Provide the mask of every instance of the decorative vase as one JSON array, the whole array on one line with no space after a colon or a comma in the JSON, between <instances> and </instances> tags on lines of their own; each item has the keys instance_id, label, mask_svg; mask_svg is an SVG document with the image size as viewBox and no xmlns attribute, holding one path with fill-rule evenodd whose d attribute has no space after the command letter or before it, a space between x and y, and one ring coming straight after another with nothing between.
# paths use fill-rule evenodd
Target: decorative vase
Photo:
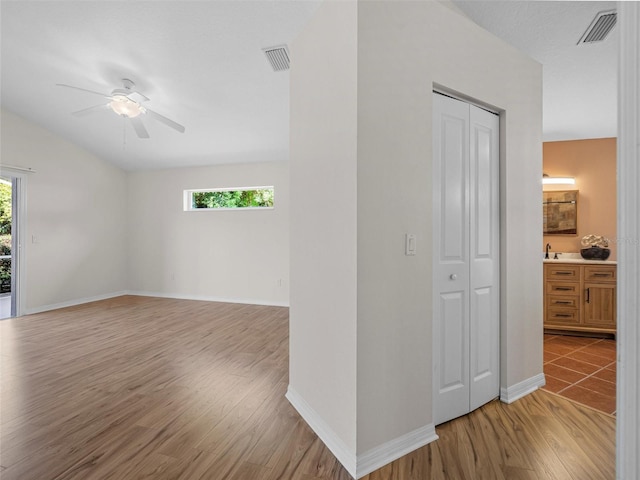
<instances>
[{"instance_id":1,"label":"decorative vase","mask_svg":"<svg viewBox=\"0 0 640 480\"><path fill-rule=\"evenodd\" d=\"M605 260L609 257L610 253L610 249L596 246L592 246L590 247L581 249L580 253L583 258L589 260Z\"/></svg>"}]
</instances>

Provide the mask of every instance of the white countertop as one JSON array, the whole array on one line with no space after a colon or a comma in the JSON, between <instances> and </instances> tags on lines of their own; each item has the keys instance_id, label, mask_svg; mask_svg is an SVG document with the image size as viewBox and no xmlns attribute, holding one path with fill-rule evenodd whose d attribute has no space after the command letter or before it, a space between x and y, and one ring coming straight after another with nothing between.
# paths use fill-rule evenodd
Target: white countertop
<instances>
[{"instance_id":1,"label":"white countertop","mask_svg":"<svg viewBox=\"0 0 640 480\"><path fill-rule=\"evenodd\" d=\"M617 265L617 261L603 260L597 260L575 259L561 259L556 260L552 259L543 259L543 263L550 263L585 264L609 265Z\"/></svg>"},{"instance_id":2,"label":"white countertop","mask_svg":"<svg viewBox=\"0 0 640 480\"><path fill-rule=\"evenodd\" d=\"M556 252L549 252L549 259L545 259L543 254L543 263L559 263L582 264L611 265L617 265L617 261L607 260L589 260L583 259L579 253L567 252L569 253L562 253L558 252L559 259L553 259Z\"/></svg>"}]
</instances>

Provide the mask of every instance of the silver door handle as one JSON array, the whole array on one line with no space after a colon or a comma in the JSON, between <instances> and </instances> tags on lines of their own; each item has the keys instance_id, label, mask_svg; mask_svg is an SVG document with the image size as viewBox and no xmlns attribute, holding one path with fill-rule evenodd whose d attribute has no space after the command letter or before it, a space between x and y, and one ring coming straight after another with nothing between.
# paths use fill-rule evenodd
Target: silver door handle
<instances>
[{"instance_id":1,"label":"silver door handle","mask_svg":"<svg viewBox=\"0 0 640 480\"><path fill-rule=\"evenodd\" d=\"M449 280L455 280L457 279L457 275L455 274L451 274L449 278L451 279Z\"/></svg>"}]
</instances>

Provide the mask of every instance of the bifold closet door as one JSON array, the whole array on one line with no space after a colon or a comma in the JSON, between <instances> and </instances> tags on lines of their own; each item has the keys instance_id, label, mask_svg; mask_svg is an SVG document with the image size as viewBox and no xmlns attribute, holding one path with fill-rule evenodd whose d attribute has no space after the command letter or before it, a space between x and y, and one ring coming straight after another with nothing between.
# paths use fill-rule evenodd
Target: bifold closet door
<instances>
[{"instance_id":1,"label":"bifold closet door","mask_svg":"<svg viewBox=\"0 0 640 480\"><path fill-rule=\"evenodd\" d=\"M499 395L499 154L498 150L499 116L480 108L434 92L433 99L433 177L434 209L433 213L434 263L433 371L434 375L434 423L439 424L470 412Z\"/></svg>"}]
</instances>

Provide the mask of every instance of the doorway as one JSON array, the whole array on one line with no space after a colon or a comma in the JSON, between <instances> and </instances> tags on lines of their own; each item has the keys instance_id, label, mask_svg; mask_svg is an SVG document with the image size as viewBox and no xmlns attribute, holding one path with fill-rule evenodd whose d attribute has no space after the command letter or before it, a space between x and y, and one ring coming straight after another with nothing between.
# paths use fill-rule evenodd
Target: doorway
<instances>
[{"instance_id":1,"label":"doorway","mask_svg":"<svg viewBox=\"0 0 640 480\"><path fill-rule=\"evenodd\" d=\"M543 261L544 292L543 297L544 309L543 324L544 332L543 367L546 383L543 389L610 414L616 412L616 346L614 341L617 325L616 312L617 308L616 295L618 275L616 240L617 236L617 138L597 138L543 142L543 170L548 176L547 181L557 181L556 185L542 182L542 194L546 201L567 199L576 203L555 204L547 203L542 240L541 251L549 250L549 258ZM582 259L580 252L587 242L607 248L607 258L588 261ZM575 208L560 223L551 212L568 211ZM576 221L572 229L562 230L570 217ZM570 177L561 180L557 177Z\"/></svg>"},{"instance_id":2,"label":"doorway","mask_svg":"<svg viewBox=\"0 0 640 480\"><path fill-rule=\"evenodd\" d=\"M21 313L20 302L21 257L20 228L21 223L20 212L23 204L20 200L22 176L18 174L7 173L3 171L0 175L0 320L17 316Z\"/></svg>"},{"instance_id":3,"label":"doorway","mask_svg":"<svg viewBox=\"0 0 640 480\"><path fill-rule=\"evenodd\" d=\"M433 154L434 307L433 355L434 367L434 421L436 425L468 413L499 396L500 309L499 246L499 116L462 101L437 93L433 93Z\"/></svg>"}]
</instances>

